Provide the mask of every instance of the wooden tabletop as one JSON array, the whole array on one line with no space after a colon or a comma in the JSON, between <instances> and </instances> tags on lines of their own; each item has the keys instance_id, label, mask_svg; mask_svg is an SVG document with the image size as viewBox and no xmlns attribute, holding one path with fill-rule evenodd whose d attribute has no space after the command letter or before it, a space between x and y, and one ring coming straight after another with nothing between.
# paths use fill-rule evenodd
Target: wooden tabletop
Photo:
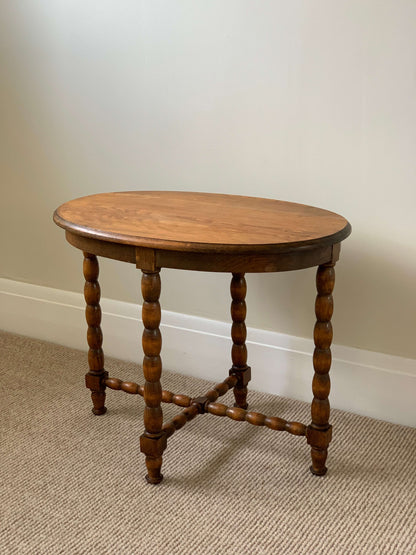
<instances>
[{"instance_id":1,"label":"wooden tabletop","mask_svg":"<svg viewBox=\"0 0 416 555\"><path fill-rule=\"evenodd\" d=\"M194 252L267 252L291 249L317 244L323 246L338 243L350 234L352 228L345 218L332 212L311 206L263 198L205 193L159 191L130 191L98 194L79 198L61 205L54 213L54 220L56 224L74 234L103 241L150 248Z\"/></svg>"}]
</instances>

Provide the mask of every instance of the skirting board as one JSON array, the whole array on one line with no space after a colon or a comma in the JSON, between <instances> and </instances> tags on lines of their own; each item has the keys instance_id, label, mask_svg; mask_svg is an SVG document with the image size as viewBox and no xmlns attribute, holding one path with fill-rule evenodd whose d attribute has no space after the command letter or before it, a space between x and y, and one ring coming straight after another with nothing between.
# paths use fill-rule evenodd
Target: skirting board
<instances>
[{"instance_id":1,"label":"skirting board","mask_svg":"<svg viewBox=\"0 0 416 555\"><path fill-rule=\"evenodd\" d=\"M331 370L332 386L330 397L332 407L403 425L416 426L416 360L342 346L333 345L333 361ZM48 341L86 351L86 327L84 313L85 304L82 294L49 288L0 278L0 328L7 331ZM162 310L161 332L163 340L162 356L165 369L220 382L227 376L230 365L230 323L226 323ZM247 344L253 377L249 388L309 402L311 398L313 340L257 329L247 328ZM104 336L103 348L106 355L124 360L140 362L142 357L140 336L142 328L139 305L103 298L100 303L103 311L102 327ZM142 382L138 376L114 376L129 380Z\"/></svg>"}]
</instances>

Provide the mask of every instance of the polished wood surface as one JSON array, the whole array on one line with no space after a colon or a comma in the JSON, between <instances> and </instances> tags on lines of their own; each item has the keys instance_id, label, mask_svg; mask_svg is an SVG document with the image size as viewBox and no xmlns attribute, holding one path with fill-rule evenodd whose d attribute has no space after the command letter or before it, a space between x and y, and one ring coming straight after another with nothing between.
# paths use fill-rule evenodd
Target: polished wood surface
<instances>
[{"instance_id":1,"label":"polished wood surface","mask_svg":"<svg viewBox=\"0 0 416 555\"><path fill-rule=\"evenodd\" d=\"M272 252L267 246L267 252L230 252L226 253L196 252L173 250L155 249L105 241L82 236L66 230L66 239L72 245L84 251L93 252L97 255L134 264L141 269L172 268L197 271L243 273L247 272L256 273L289 271L316 266L331 261L336 262L339 257L340 243L322 246L318 244L301 247L293 247L287 252Z\"/></svg>"},{"instance_id":2,"label":"polished wood surface","mask_svg":"<svg viewBox=\"0 0 416 555\"><path fill-rule=\"evenodd\" d=\"M312 385L312 390L314 395L311 407L312 422L307 431L307 439L311 447L311 453L312 461L311 472L316 475L324 475L327 470L325 465L328 446L331 439L331 427L329 423L330 407L328 398L330 391L330 381L329 372L331 365L331 352L330 348L333 335L331 320L333 312L333 300L332 293L335 282L335 274L334 265L329 263L318 267L316 279L317 293L315 305L315 312L317 320L314 329L314 338L315 348L313 356L314 375Z\"/></svg>"},{"instance_id":3,"label":"polished wood surface","mask_svg":"<svg viewBox=\"0 0 416 555\"><path fill-rule=\"evenodd\" d=\"M231 313L232 321L231 336L233 343L231 353L232 362L233 364L230 370L230 375L235 375L238 380L234 388L235 406L245 409L248 409L247 398L247 386L251 376L251 369L247 365L247 355L246 338L247 334L245 322L246 314L246 305L245 300L247 288L246 282L244 274L234 273L231 282L230 290L232 299L231 308Z\"/></svg>"},{"instance_id":4,"label":"polished wood surface","mask_svg":"<svg viewBox=\"0 0 416 555\"><path fill-rule=\"evenodd\" d=\"M143 298L142 313L143 329L142 342L144 355L143 362L143 372L145 380L144 389L144 398L145 402L144 419L145 430L141 438L141 450L146 456L146 464L148 472L146 478L149 483L156 484L160 482L163 477L160 471L162 463L162 454L166 446L166 435L162 432L163 414L161 407L162 391L160 380L162 371L162 363L160 355L162 343L161 333L159 328L161 317L161 311L159 300L161 285L159 272L151 273L143 272L142 276L141 287Z\"/></svg>"},{"instance_id":5,"label":"polished wood surface","mask_svg":"<svg viewBox=\"0 0 416 555\"><path fill-rule=\"evenodd\" d=\"M102 241L167 250L176 250L191 252L235 253L242 252L275 252L292 248L318 244L322 246L336 244L350 234L350 225L342 216L319 208L271 199L218 194L162 191L133 191L127 192L104 193L80 198L65 203L55 211L54 221L60 226L74 234Z\"/></svg>"},{"instance_id":6,"label":"polished wood surface","mask_svg":"<svg viewBox=\"0 0 416 555\"><path fill-rule=\"evenodd\" d=\"M274 200L249 197L196 193L138 191L121 193L107 193L76 199L61 206L54 213L54 221L65 229L68 242L84 252L84 267L89 370L86 376L86 384L91 390L94 414L105 414L105 388L109 388L143 396L145 402L144 417L144 432L140 439L140 447L145 456L148 482L155 485L162 480L162 456L170 436L199 414L209 414L306 437L311 449L312 473L321 477L327 470L325 463L333 429L329 423L330 407L329 403L332 329L331 320L333 309L334 266L339 257L341 241L350 234L351 226L342 216L314 207ZM308 425L247 410L247 386L251 378L251 368L247 365L246 330L246 273L287 271L317 266L314 343L311 421ZM204 395L193 398L163 390L161 385L162 367L161 353L162 341L160 330L161 310L159 299L161 288L160 269L171 268L231 273L231 352L232 366L226 379L213 387ZM99 274L97 255L135 264L142 272L143 367L144 385L109 377L105 370L102 343ZM184 407L182 411L167 423L163 423L162 402ZM232 407L215 401L232 388L236 404Z\"/></svg>"},{"instance_id":7,"label":"polished wood surface","mask_svg":"<svg viewBox=\"0 0 416 555\"><path fill-rule=\"evenodd\" d=\"M93 403L93 413L100 416L106 412L105 401L105 386L104 381L108 375L104 368L104 354L102 348L103 337L101 327L100 289L98 280L99 268L97 257L93 254L84 252L83 272L85 277L84 294L86 305L85 315L88 327L87 334L87 340L89 347L88 355L89 371L85 377L86 385L91 391L91 396Z\"/></svg>"}]
</instances>

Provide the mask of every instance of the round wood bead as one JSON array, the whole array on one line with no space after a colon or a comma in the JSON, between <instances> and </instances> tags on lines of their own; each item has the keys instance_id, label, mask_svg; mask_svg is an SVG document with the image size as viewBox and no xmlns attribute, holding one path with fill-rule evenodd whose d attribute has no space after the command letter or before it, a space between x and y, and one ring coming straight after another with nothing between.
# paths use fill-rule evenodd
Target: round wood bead
<instances>
[{"instance_id":1,"label":"round wood bead","mask_svg":"<svg viewBox=\"0 0 416 555\"><path fill-rule=\"evenodd\" d=\"M186 424L187 420L186 416L184 413L180 413L180 414L175 416L172 420L172 422L176 430L180 429L181 428Z\"/></svg>"},{"instance_id":2,"label":"round wood bead","mask_svg":"<svg viewBox=\"0 0 416 555\"><path fill-rule=\"evenodd\" d=\"M264 424L269 428L277 431L281 431L285 429L286 423L286 421L278 417L266 417L265 420Z\"/></svg>"},{"instance_id":3,"label":"round wood bead","mask_svg":"<svg viewBox=\"0 0 416 555\"><path fill-rule=\"evenodd\" d=\"M314 396L318 399L323 400L327 398L330 392L330 378L328 373L324 374L315 374L313 380L312 384L312 388Z\"/></svg>"},{"instance_id":4,"label":"round wood bead","mask_svg":"<svg viewBox=\"0 0 416 555\"><path fill-rule=\"evenodd\" d=\"M246 327L244 323L238 323L234 322L232 325L231 332L231 336L234 344L241 345L245 344L247 333Z\"/></svg>"},{"instance_id":5,"label":"round wood bead","mask_svg":"<svg viewBox=\"0 0 416 555\"><path fill-rule=\"evenodd\" d=\"M158 329L161 319L161 308L159 302L154 302L144 301L142 307L142 318L146 323L146 329Z\"/></svg>"},{"instance_id":6,"label":"round wood bead","mask_svg":"<svg viewBox=\"0 0 416 555\"><path fill-rule=\"evenodd\" d=\"M206 408L207 412L211 413L211 414L223 417L226 416L227 411L228 407L226 405L219 403L209 403Z\"/></svg>"},{"instance_id":7,"label":"round wood bead","mask_svg":"<svg viewBox=\"0 0 416 555\"><path fill-rule=\"evenodd\" d=\"M314 341L317 348L324 349L328 349L331 344L333 336L333 332L331 322L316 322L314 329Z\"/></svg>"},{"instance_id":8,"label":"round wood bead","mask_svg":"<svg viewBox=\"0 0 416 555\"><path fill-rule=\"evenodd\" d=\"M265 419L267 418L263 414L255 412L247 412L245 416L245 420L250 423L256 426L263 426L265 423Z\"/></svg>"},{"instance_id":9,"label":"round wood bead","mask_svg":"<svg viewBox=\"0 0 416 555\"><path fill-rule=\"evenodd\" d=\"M88 303L85 310L85 314L88 325L93 326L99 326L101 322L101 317L102 317L100 305L98 304L93 305L89 304Z\"/></svg>"},{"instance_id":10,"label":"round wood bead","mask_svg":"<svg viewBox=\"0 0 416 555\"><path fill-rule=\"evenodd\" d=\"M145 357L143 364L143 373L146 381L152 382L156 382L160 380L162 371L162 366L161 362L160 357ZM150 360L150 365L149 363Z\"/></svg>"},{"instance_id":11,"label":"round wood bead","mask_svg":"<svg viewBox=\"0 0 416 555\"><path fill-rule=\"evenodd\" d=\"M323 265L318 267L316 278L316 284L318 293L322 295L330 295L333 290L335 282L335 271L333 266Z\"/></svg>"},{"instance_id":12,"label":"round wood bead","mask_svg":"<svg viewBox=\"0 0 416 555\"><path fill-rule=\"evenodd\" d=\"M163 425L162 429L168 439L176 430L176 429L173 423L171 422L168 423Z\"/></svg>"},{"instance_id":13,"label":"round wood bead","mask_svg":"<svg viewBox=\"0 0 416 555\"><path fill-rule=\"evenodd\" d=\"M312 421L315 425L324 427L328 425L329 418L330 412L330 405L328 399L319 399L314 397L311 407Z\"/></svg>"},{"instance_id":14,"label":"round wood bead","mask_svg":"<svg viewBox=\"0 0 416 555\"><path fill-rule=\"evenodd\" d=\"M187 407L189 406L191 402L191 398L186 395L177 394L173 395L172 401L175 405L183 407Z\"/></svg>"},{"instance_id":15,"label":"round wood bead","mask_svg":"<svg viewBox=\"0 0 416 555\"><path fill-rule=\"evenodd\" d=\"M327 373L330 370L332 358L331 352L329 348L325 349L315 348L313 356L313 364L315 372L321 374Z\"/></svg>"},{"instance_id":16,"label":"round wood bead","mask_svg":"<svg viewBox=\"0 0 416 555\"><path fill-rule=\"evenodd\" d=\"M84 297L88 305L96 305L100 301L100 297L101 293L99 284L95 281L86 281L84 285Z\"/></svg>"},{"instance_id":17,"label":"round wood bead","mask_svg":"<svg viewBox=\"0 0 416 555\"><path fill-rule=\"evenodd\" d=\"M315 303L315 313L318 321L329 321L333 314L333 309L334 307L332 294L328 295L317 295Z\"/></svg>"},{"instance_id":18,"label":"round wood bead","mask_svg":"<svg viewBox=\"0 0 416 555\"><path fill-rule=\"evenodd\" d=\"M156 357L160 354L162 345L162 341L161 334L159 329L149 329L145 328L143 332L142 339L142 344L144 353L148 357Z\"/></svg>"},{"instance_id":19,"label":"round wood bead","mask_svg":"<svg viewBox=\"0 0 416 555\"><path fill-rule=\"evenodd\" d=\"M224 382L221 383L216 385L214 389L218 394L219 396L223 396L224 395L228 392L229 388L229 387L228 383Z\"/></svg>"},{"instance_id":20,"label":"round wood bead","mask_svg":"<svg viewBox=\"0 0 416 555\"><path fill-rule=\"evenodd\" d=\"M246 315L247 310L246 308L246 304L244 300L233 300L231 306L231 310L234 322L244 322Z\"/></svg>"},{"instance_id":21,"label":"round wood bead","mask_svg":"<svg viewBox=\"0 0 416 555\"><path fill-rule=\"evenodd\" d=\"M87 341L90 348L94 349L98 349L101 347L103 339L102 332L101 328L98 326L89 326L87 332Z\"/></svg>"},{"instance_id":22,"label":"round wood bead","mask_svg":"<svg viewBox=\"0 0 416 555\"><path fill-rule=\"evenodd\" d=\"M306 427L304 424L297 422L287 422L285 427L286 431L287 431L293 435L302 436L306 435Z\"/></svg>"},{"instance_id":23,"label":"round wood bead","mask_svg":"<svg viewBox=\"0 0 416 555\"><path fill-rule=\"evenodd\" d=\"M146 380L144 387L144 394L146 401L147 407L159 407L162 399L162 390L161 386L160 381L151 382Z\"/></svg>"},{"instance_id":24,"label":"round wood bead","mask_svg":"<svg viewBox=\"0 0 416 555\"><path fill-rule=\"evenodd\" d=\"M155 356L149 356L145 355L143 359L143 370L145 377L149 381L155 381L161 378L162 364L161 358L159 355ZM145 376L150 376L148 378Z\"/></svg>"},{"instance_id":25,"label":"round wood bead","mask_svg":"<svg viewBox=\"0 0 416 555\"><path fill-rule=\"evenodd\" d=\"M141 386L133 382L122 382L122 386L121 389L127 393L132 394L139 394L143 396L144 392L144 390L143 386Z\"/></svg>"},{"instance_id":26,"label":"round wood bead","mask_svg":"<svg viewBox=\"0 0 416 555\"><path fill-rule=\"evenodd\" d=\"M245 420L246 410L243 409L238 407L228 407L226 411L226 416L227 416L234 420L243 421Z\"/></svg>"},{"instance_id":27,"label":"round wood bead","mask_svg":"<svg viewBox=\"0 0 416 555\"><path fill-rule=\"evenodd\" d=\"M84 276L85 280L91 282L97 280L99 273L99 266L98 261L96 256L88 253L84 252L83 271Z\"/></svg>"},{"instance_id":28,"label":"round wood bead","mask_svg":"<svg viewBox=\"0 0 416 555\"><path fill-rule=\"evenodd\" d=\"M154 302L158 301L160 295L161 289L161 282L159 273L143 273L142 276L141 285L142 295L144 300L150 302Z\"/></svg>"},{"instance_id":29,"label":"round wood bead","mask_svg":"<svg viewBox=\"0 0 416 555\"><path fill-rule=\"evenodd\" d=\"M244 300L246 296L247 287L246 286L246 282L244 274L233 274L230 286L230 290L232 298L237 301Z\"/></svg>"},{"instance_id":30,"label":"round wood bead","mask_svg":"<svg viewBox=\"0 0 416 555\"><path fill-rule=\"evenodd\" d=\"M101 348L94 349L90 348L88 352L88 363L90 371L98 372L102 371L104 366L104 354Z\"/></svg>"},{"instance_id":31,"label":"round wood bead","mask_svg":"<svg viewBox=\"0 0 416 555\"><path fill-rule=\"evenodd\" d=\"M163 390L162 393L162 399L161 397L162 402L167 403L172 403L173 401L174 394L171 392L167 390Z\"/></svg>"}]
</instances>

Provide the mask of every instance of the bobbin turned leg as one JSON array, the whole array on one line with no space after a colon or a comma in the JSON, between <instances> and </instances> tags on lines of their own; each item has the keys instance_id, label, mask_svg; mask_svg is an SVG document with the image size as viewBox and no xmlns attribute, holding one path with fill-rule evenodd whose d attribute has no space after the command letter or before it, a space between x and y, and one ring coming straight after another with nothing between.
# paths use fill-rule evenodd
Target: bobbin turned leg
<instances>
[{"instance_id":1,"label":"bobbin turned leg","mask_svg":"<svg viewBox=\"0 0 416 555\"><path fill-rule=\"evenodd\" d=\"M97 279L99 274L99 264L96 256L88 253L84 252L83 272L85 278L84 295L86 303L86 318L88 326L87 337L89 348L88 357L89 367L89 371L86 375L86 385L91 391L93 406L92 412L96 415L101 415L106 412L105 401L105 389L104 380L108 377L108 373L104 369L104 356L102 348L102 333L100 325L101 321L101 309L99 304L100 296L100 287Z\"/></svg>"},{"instance_id":2,"label":"bobbin turned leg","mask_svg":"<svg viewBox=\"0 0 416 555\"><path fill-rule=\"evenodd\" d=\"M145 478L149 483L158 484L163 478L160 471L162 463L162 454L166 446L166 434L162 431L163 417L161 406L162 392L160 380L161 376L162 366L160 354L162 341L159 326L161 318L161 311L159 301L161 287L159 271L151 272L143 272L141 286L143 298L142 317L144 328L142 340L144 354L143 365L143 371L145 380L144 389L144 400L146 405L144 411L144 421L145 431L140 440L141 451L146 455L146 464L148 473Z\"/></svg>"},{"instance_id":3,"label":"bobbin turned leg","mask_svg":"<svg viewBox=\"0 0 416 555\"><path fill-rule=\"evenodd\" d=\"M247 364L247 349L245 344L246 336L246 328L245 324L246 310L245 295L246 297L246 281L243 273L233 273L230 290L232 298L231 309L231 314L233 322L232 327L231 334L233 342L232 351L232 361L233 365L228 374L236 376L238 380L233 390L235 401L234 406L246 409L249 407L246 400L247 396L247 385L251 378L251 370Z\"/></svg>"},{"instance_id":4,"label":"bobbin turned leg","mask_svg":"<svg viewBox=\"0 0 416 555\"><path fill-rule=\"evenodd\" d=\"M315 348L313 358L313 363L315 372L312 385L314 397L311 408L312 422L307 429L307 440L311 448L312 465L310 469L314 475L324 475L327 470L325 464L327 456L327 449L331 439L332 428L329 423L330 407L328 397L330 390L330 381L329 372L331 364L331 352L330 347L333 335L331 321L333 310L333 300L332 295L335 279L334 263L328 263L318 267L316 281L318 294L316 298L315 309L317 320L314 329L314 336Z\"/></svg>"}]
</instances>

